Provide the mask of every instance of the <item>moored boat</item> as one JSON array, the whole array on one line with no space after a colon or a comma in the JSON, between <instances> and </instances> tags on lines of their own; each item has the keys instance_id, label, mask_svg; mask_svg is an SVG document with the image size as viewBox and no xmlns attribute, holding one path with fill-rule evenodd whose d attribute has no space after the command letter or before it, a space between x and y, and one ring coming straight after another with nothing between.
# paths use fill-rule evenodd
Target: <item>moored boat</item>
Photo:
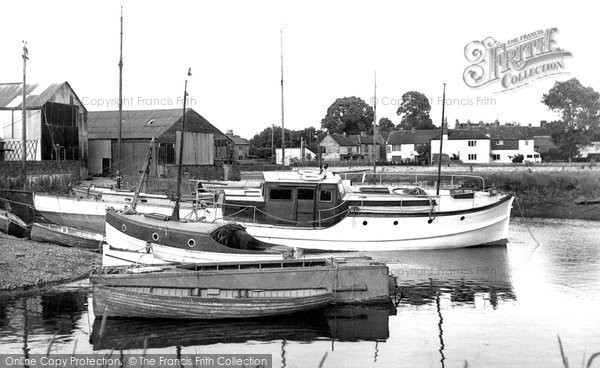
<instances>
[{"instance_id":1,"label":"moored boat","mask_svg":"<svg viewBox=\"0 0 600 368\"><path fill-rule=\"evenodd\" d=\"M18 237L27 237L30 230L27 225L22 219L17 216L6 210L0 210L0 232L1 232Z\"/></svg>"},{"instance_id":2,"label":"moored boat","mask_svg":"<svg viewBox=\"0 0 600 368\"><path fill-rule=\"evenodd\" d=\"M322 288L308 289L274 290L258 290L236 289L222 290L211 288L180 289L176 288L103 286L95 284L93 288L93 307L95 316L121 317L163 318L180 319L234 319L281 315L321 308L330 304L333 300L333 292Z\"/></svg>"},{"instance_id":3,"label":"moored boat","mask_svg":"<svg viewBox=\"0 0 600 368\"><path fill-rule=\"evenodd\" d=\"M95 250L99 250L104 237L103 235L87 231L59 225L51 224L34 223L32 226L30 238L33 240L40 242L47 242L72 247L77 247Z\"/></svg>"},{"instance_id":4,"label":"moored boat","mask_svg":"<svg viewBox=\"0 0 600 368\"><path fill-rule=\"evenodd\" d=\"M246 233L243 227L233 223L211 223L200 221L187 222L181 221L172 221L166 216L161 216L153 214L132 214L108 209L106 217L106 236L107 243L123 250L132 251L132 263L139 263L139 255L135 252L151 253L156 260L185 263L254 261L267 260L280 260L290 256L292 251L289 247L275 246L258 241ZM123 252L119 257L124 258L128 254ZM102 263L107 266L113 263Z\"/></svg>"}]
</instances>

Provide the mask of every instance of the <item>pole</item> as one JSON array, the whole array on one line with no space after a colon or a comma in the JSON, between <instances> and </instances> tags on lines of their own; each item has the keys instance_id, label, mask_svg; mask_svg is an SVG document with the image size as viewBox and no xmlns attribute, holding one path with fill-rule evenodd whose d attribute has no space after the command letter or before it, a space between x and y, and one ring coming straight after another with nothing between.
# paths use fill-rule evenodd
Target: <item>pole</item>
<instances>
[{"instance_id":1,"label":"pole","mask_svg":"<svg viewBox=\"0 0 600 368\"><path fill-rule=\"evenodd\" d=\"M181 191L180 189L182 176L183 158L184 135L185 131L186 106L187 94L187 77L185 81L184 91L183 110L181 135L179 151L179 161L178 170L177 183L176 200L172 215L172 220L180 220L179 211L181 195ZM188 72L188 76L191 76L191 67Z\"/></svg>"},{"instance_id":2,"label":"pole","mask_svg":"<svg viewBox=\"0 0 600 368\"><path fill-rule=\"evenodd\" d=\"M121 5L120 30L120 57L118 67L119 65L119 119L118 124L119 128L118 141L117 173L117 188L121 188L121 171L122 149L122 123L123 119L122 114L122 79L123 59L122 55L123 51L123 8Z\"/></svg>"},{"instance_id":3,"label":"pole","mask_svg":"<svg viewBox=\"0 0 600 368\"><path fill-rule=\"evenodd\" d=\"M274 129L275 125L273 123L272 126L271 143L271 155L272 153L271 161L272 163L277 164L276 159L276 154L274 148Z\"/></svg>"},{"instance_id":4,"label":"pole","mask_svg":"<svg viewBox=\"0 0 600 368\"><path fill-rule=\"evenodd\" d=\"M26 162L27 158L26 145L26 138L27 140L26 131L26 122L27 118L26 111L26 92L27 88L26 81L26 64L28 59L28 55L27 42L23 41L23 79L22 102L22 150L23 148L22 157L22 165L23 185L25 185L26 173Z\"/></svg>"},{"instance_id":5,"label":"pole","mask_svg":"<svg viewBox=\"0 0 600 368\"><path fill-rule=\"evenodd\" d=\"M282 168L285 168L285 139L284 116L284 90L283 67L283 36L282 29L280 29L280 36L281 70L281 114L282 136Z\"/></svg>"},{"instance_id":6,"label":"pole","mask_svg":"<svg viewBox=\"0 0 600 368\"><path fill-rule=\"evenodd\" d=\"M438 161L438 174L437 178L436 195L439 195L440 186L441 174L442 148L443 146L444 122L445 106L445 89L446 83L443 83L443 95L442 116L441 126L440 147L440 151Z\"/></svg>"},{"instance_id":7,"label":"pole","mask_svg":"<svg viewBox=\"0 0 600 368\"><path fill-rule=\"evenodd\" d=\"M376 111L377 105L377 87L376 70L374 73L374 111L373 132L373 166L374 180L375 182L376 166L376 156L375 152L376 146L376 141L375 141L377 133L378 128L377 127L377 115Z\"/></svg>"}]
</instances>

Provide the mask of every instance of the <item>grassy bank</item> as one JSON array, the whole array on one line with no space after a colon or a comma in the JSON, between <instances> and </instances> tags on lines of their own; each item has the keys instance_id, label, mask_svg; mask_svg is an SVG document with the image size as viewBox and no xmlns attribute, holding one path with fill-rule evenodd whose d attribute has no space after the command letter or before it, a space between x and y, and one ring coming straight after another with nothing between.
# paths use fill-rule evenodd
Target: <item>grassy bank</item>
<instances>
[{"instance_id":1,"label":"grassy bank","mask_svg":"<svg viewBox=\"0 0 600 368\"><path fill-rule=\"evenodd\" d=\"M28 240L20 239L0 233L0 290L5 291L28 288L73 280L83 277L93 268L101 265L101 254L75 248L62 247L54 244L40 243Z\"/></svg>"}]
</instances>

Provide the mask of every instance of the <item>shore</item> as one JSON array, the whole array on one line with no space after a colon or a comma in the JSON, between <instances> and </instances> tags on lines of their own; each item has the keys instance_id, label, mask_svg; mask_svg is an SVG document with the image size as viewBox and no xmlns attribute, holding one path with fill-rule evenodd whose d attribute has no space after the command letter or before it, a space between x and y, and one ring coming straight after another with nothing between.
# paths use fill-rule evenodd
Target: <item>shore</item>
<instances>
[{"instance_id":1,"label":"shore","mask_svg":"<svg viewBox=\"0 0 600 368\"><path fill-rule=\"evenodd\" d=\"M39 287L76 280L87 276L91 270L101 265L101 254L82 249L65 247L48 243L39 243L34 241L18 238L0 233L0 292L24 291L34 287Z\"/></svg>"}]
</instances>

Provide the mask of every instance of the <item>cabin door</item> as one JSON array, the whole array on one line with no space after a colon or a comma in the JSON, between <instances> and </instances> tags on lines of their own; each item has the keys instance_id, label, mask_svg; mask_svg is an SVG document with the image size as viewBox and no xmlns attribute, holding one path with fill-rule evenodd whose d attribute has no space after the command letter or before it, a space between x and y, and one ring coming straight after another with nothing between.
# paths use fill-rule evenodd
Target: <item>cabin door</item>
<instances>
[{"instance_id":1,"label":"cabin door","mask_svg":"<svg viewBox=\"0 0 600 368\"><path fill-rule=\"evenodd\" d=\"M316 192L315 188L297 188L297 201L296 220L299 226L315 226L315 192Z\"/></svg>"}]
</instances>

